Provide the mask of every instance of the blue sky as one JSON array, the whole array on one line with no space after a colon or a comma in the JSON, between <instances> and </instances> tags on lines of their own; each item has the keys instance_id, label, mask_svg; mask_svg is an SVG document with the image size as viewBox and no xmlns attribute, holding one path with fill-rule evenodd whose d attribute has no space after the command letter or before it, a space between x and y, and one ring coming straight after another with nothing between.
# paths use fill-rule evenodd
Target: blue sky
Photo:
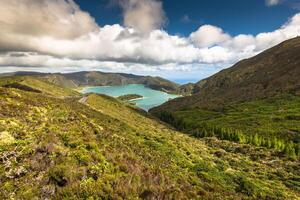
<instances>
[{"instance_id":1,"label":"blue sky","mask_svg":"<svg viewBox=\"0 0 300 200\"><path fill-rule=\"evenodd\" d=\"M286 40L300 35L300 0L178 0L38 0L28 0L24 1L14 0L0 1L0 72L23 71L57 72L96 71L131 73L142 75L160 76L183 83L190 81L198 81L226 68L243 59L251 57L265 50Z\"/></svg>"},{"instance_id":2,"label":"blue sky","mask_svg":"<svg viewBox=\"0 0 300 200\"><path fill-rule=\"evenodd\" d=\"M196 30L203 24L211 24L223 28L224 30L232 35L245 34L255 34L272 31L280 27L290 17L297 13L300 9L300 1L295 0L285 1L275 6L266 6L266 2L263 0L184 0L162 0L163 8L168 19L164 27L163 27L169 34L177 34L187 36L192 32ZM122 24L122 8L112 4L110 0L75 0L80 6L84 10L88 11L96 20L99 25L114 24ZM299 7L297 8L297 1Z\"/></svg>"}]
</instances>

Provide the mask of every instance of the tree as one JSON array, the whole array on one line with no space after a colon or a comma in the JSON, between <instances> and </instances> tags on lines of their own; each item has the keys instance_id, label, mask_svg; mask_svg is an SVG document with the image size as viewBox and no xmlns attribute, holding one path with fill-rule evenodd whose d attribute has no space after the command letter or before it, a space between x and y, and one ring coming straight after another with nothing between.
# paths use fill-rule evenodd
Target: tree
<instances>
[{"instance_id":1,"label":"tree","mask_svg":"<svg viewBox=\"0 0 300 200\"><path fill-rule=\"evenodd\" d=\"M295 156L296 158L296 154L293 142L289 142L285 147L284 149L284 153L289 156L294 158Z\"/></svg>"},{"instance_id":2,"label":"tree","mask_svg":"<svg viewBox=\"0 0 300 200\"><path fill-rule=\"evenodd\" d=\"M295 152L297 156L300 156L300 144L299 141L296 145L295 143Z\"/></svg>"}]
</instances>

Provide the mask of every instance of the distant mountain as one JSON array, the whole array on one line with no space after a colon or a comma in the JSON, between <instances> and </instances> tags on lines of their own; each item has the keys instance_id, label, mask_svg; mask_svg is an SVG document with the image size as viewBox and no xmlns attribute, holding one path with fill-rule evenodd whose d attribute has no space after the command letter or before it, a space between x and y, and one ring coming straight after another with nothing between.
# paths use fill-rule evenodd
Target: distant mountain
<instances>
[{"instance_id":1,"label":"distant mountain","mask_svg":"<svg viewBox=\"0 0 300 200\"><path fill-rule=\"evenodd\" d=\"M188 97L176 99L169 102L154 110L164 109L169 110L178 110L188 108L193 108L200 107L205 108L222 106L228 103L240 102L264 98L279 94L288 93L299 94L300 90L300 37L298 37L284 42L252 58L240 61L232 67L224 70L216 74L193 85L189 85L188 88L193 95ZM180 86L184 88L188 86Z\"/></svg>"},{"instance_id":2,"label":"distant mountain","mask_svg":"<svg viewBox=\"0 0 300 200\"><path fill-rule=\"evenodd\" d=\"M195 83L189 83L181 85L180 85L177 90L177 93L185 96L189 96L196 93L197 92L197 88Z\"/></svg>"},{"instance_id":3,"label":"distant mountain","mask_svg":"<svg viewBox=\"0 0 300 200\"><path fill-rule=\"evenodd\" d=\"M26 72L17 72L4 74L0 75L1 76L37 76L43 78L48 81L57 85L69 88L72 88L88 86L105 86L109 85L110 86L132 84L142 84L152 89L159 90L171 93L176 93L179 86L178 84L172 82L167 80L160 77L143 76L139 76L131 74L119 73L107 73L95 71L90 72L81 72L62 74L64 73L56 73L52 74L48 73Z\"/></svg>"}]
</instances>

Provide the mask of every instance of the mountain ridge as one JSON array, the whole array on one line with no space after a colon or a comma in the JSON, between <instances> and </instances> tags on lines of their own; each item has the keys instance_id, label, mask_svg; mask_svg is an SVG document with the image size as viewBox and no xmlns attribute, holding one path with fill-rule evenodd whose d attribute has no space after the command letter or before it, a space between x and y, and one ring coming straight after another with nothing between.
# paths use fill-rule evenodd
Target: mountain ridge
<instances>
[{"instance_id":1,"label":"mountain ridge","mask_svg":"<svg viewBox=\"0 0 300 200\"><path fill-rule=\"evenodd\" d=\"M199 107L218 107L219 104L221 107L227 103L240 102L264 98L278 94L287 93L291 92L297 94L300 92L300 41L300 36L286 41L259 54L251 58L243 60L229 68L225 69L214 75L198 82L193 86L192 90L194 91L192 95L187 97L175 99L164 104L156 109L167 109L172 110L172 106L176 109L184 109L188 107L192 108ZM151 111L155 112L155 108Z\"/></svg>"},{"instance_id":2,"label":"mountain ridge","mask_svg":"<svg viewBox=\"0 0 300 200\"><path fill-rule=\"evenodd\" d=\"M178 98L165 103L163 105L150 109L150 113L154 115L178 129L197 138L216 137L221 140L226 140L258 146L276 149L295 158L300 155L300 109L300 37L288 40L253 57L239 62L232 67L224 70L208 78L198 82L193 89L196 92L190 96Z\"/></svg>"},{"instance_id":3,"label":"mountain ridge","mask_svg":"<svg viewBox=\"0 0 300 200\"><path fill-rule=\"evenodd\" d=\"M28 72L14 72L10 73L0 74L0 77L15 76L36 76L44 79L59 86L62 86L68 88L73 88L89 86L116 86L130 84L142 84L152 89L166 92L171 93L177 93L179 85L175 83L160 77L145 76L141 76L132 74L120 73L109 73L97 71L81 71L83 72L65 73L50 73Z\"/></svg>"}]
</instances>

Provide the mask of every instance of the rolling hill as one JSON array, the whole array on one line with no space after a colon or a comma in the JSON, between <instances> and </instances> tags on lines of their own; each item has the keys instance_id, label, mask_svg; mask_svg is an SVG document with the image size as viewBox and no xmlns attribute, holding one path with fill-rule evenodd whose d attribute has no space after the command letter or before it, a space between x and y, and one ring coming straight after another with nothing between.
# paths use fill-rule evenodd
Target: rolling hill
<instances>
[{"instance_id":1,"label":"rolling hill","mask_svg":"<svg viewBox=\"0 0 300 200\"><path fill-rule=\"evenodd\" d=\"M250 145L218 140L214 138L197 139L177 131L146 113L111 97L102 95L90 94L86 96L79 96L75 91L72 95L71 90L59 87L37 77L27 77L0 78L0 199L7 199L157 199L292 199L297 199L300 194L299 184L300 170L298 161L282 155L276 150L271 150Z\"/></svg>"}]
</instances>

